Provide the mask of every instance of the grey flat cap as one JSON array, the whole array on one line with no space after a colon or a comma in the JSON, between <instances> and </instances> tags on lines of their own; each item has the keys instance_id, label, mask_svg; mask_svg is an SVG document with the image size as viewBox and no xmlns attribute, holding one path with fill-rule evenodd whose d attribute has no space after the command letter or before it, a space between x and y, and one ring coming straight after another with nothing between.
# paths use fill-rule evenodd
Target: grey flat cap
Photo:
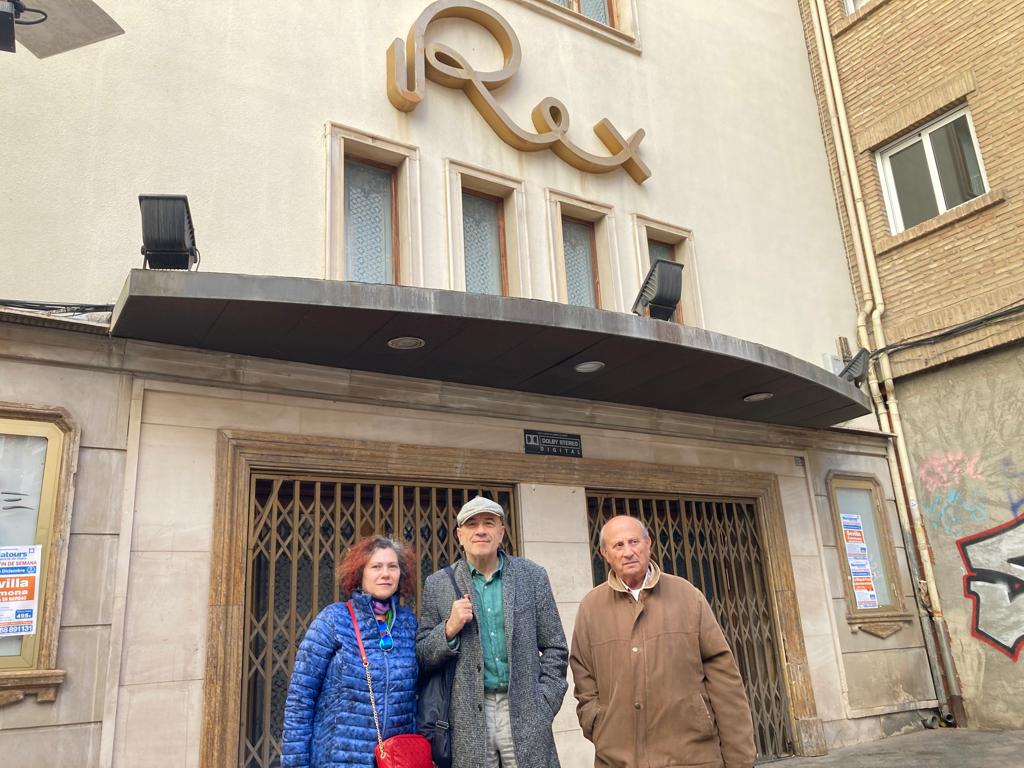
<instances>
[{"instance_id":1,"label":"grey flat cap","mask_svg":"<svg viewBox=\"0 0 1024 768\"><path fill-rule=\"evenodd\" d=\"M467 520L476 515L482 513L491 513L499 517L503 522L505 514L502 506L494 501L478 495L463 505L457 516L457 525L462 526Z\"/></svg>"}]
</instances>

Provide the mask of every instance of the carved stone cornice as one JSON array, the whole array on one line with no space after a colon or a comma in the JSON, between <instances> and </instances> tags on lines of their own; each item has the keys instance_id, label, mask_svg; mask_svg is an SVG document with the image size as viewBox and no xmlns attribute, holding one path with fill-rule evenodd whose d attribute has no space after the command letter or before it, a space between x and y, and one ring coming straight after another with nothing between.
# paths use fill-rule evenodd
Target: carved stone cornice
<instances>
[{"instance_id":1,"label":"carved stone cornice","mask_svg":"<svg viewBox=\"0 0 1024 768\"><path fill-rule=\"evenodd\" d=\"M51 702L55 701L58 690L65 678L65 671L59 669L5 671L0 674L0 707L21 701L26 695L34 694L39 702Z\"/></svg>"}]
</instances>

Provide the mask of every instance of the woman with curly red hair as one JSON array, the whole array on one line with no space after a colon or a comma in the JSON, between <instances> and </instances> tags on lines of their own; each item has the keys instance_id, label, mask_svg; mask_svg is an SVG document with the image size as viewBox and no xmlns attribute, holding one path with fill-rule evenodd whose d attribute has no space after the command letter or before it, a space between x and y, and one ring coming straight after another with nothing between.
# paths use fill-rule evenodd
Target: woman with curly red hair
<instances>
[{"instance_id":1,"label":"woman with curly red hair","mask_svg":"<svg viewBox=\"0 0 1024 768\"><path fill-rule=\"evenodd\" d=\"M416 617L399 599L410 597L414 588L412 560L403 544L381 536L369 536L356 543L347 552L336 570L341 593L350 599L326 606L311 624L298 649L286 703L281 758L282 768L358 768L375 766L374 749L380 736L383 740L399 734L415 732L418 666L415 653ZM376 720L352 619L356 620L368 660L376 708Z\"/></svg>"}]
</instances>

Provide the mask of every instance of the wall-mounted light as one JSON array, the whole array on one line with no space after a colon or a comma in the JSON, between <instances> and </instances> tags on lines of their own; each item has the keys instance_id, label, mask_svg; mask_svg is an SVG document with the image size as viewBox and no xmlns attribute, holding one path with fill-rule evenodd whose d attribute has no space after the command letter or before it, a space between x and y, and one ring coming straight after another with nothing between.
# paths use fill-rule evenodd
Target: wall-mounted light
<instances>
[{"instance_id":1,"label":"wall-mounted light","mask_svg":"<svg viewBox=\"0 0 1024 768\"><path fill-rule=\"evenodd\" d=\"M649 308L650 316L655 319L668 320L672 318L681 297L683 264L658 258L651 267L643 283L632 308L633 314L642 315L644 307Z\"/></svg>"},{"instance_id":2,"label":"wall-mounted light","mask_svg":"<svg viewBox=\"0 0 1024 768\"><path fill-rule=\"evenodd\" d=\"M0 1L0 51L15 53L16 49L15 24L29 26L39 24L48 18L46 11L28 7L20 0L11 0L9 1ZM32 14L32 19L22 19L21 14Z\"/></svg>"},{"instance_id":3,"label":"wall-mounted light","mask_svg":"<svg viewBox=\"0 0 1024 768\"><path fill-rule=\"evenodd\" d=\"M187 197L183 195L139 195L142 218L143 245L140 253L145 257L144 266L153 269L169 269L188 270L199 263L200 254L195 244L195 234Z\"/></svg>"},{"instance_id":4,"label":"wall-mounted light","mask_svg":"<svg viewBox=\"0 0 1024 768\"><path fill-rule=\"evenodd\" d=\"M399 350L412 350L421 348L425 346L425 340L421 338L412 336L399 336L391 339L387 341L387 346L392 349Z\"/></svg>"},{"instance_id":5,"label":"wall-mounted light","mask_svg":"<svg viewBox=\"0 0 1024 768\"><path fill-rule=\"evenodd\" d=\"M870 359L868 350L861 348L839 373L839 377L851 382L856 386L861 386L867 376Z\"/></svg>"}]
</instances>

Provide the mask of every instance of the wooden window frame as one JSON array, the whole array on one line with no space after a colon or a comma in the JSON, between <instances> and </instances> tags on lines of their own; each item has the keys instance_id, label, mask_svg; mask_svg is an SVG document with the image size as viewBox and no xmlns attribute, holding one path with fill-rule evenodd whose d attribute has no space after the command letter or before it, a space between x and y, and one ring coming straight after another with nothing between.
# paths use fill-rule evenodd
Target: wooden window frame
<instances>
[{"instance_id":1,"label":"wooden window frame","mask_svg":"<svg viewBox=\"0 0 1024 768\"><path fill-rule=\"evenodd\" d=\"M826 479L837 551L846 602L846 616L848 624L861 628L884 637L898 630L904 622L910 622L912 618L903 593L896 554L881 484L875 476L840 472L830 472ZM875 518L875 524L880 546L884 551L880 553L886 572L885 577L892 602L876 609L858 609L845 547L837 493L839 487L870 491Z\"/></svg>"},{"instance_id":2,"label":"wooden window frame","mask_svg":"<svg viewBox=\"0 0 1024 768\"><path fill-rule=\"evenodd\" d=\"M392 171L392 233L393 285L425 286L421 244L419 162L418 148L335 123L328 123L324 133L327 144L326 195L327 222L325 246L325 280L345 280L345 195L344 166L346 159Z\"/></svg>"},{"instance_id":3,"label":"wooden window frame","mask_svg":"<svg viewBox=\"0 0 1024 768\"><path fill-rule=\"evenodd\" d=\"M895 235L932 220L983 196L991 191L969 105L963 104L913 130L875 152L877 168L891 235ZM951 208L946 207L945 201L931 143L928 139L933 132L960 118L966 118L984 188L982 193ZM937 212L934 216L907 227L904 223L890 160L893 155L912 146L920 141L924 151L933 194L937 207Z\"/></svg>"},{"instance_id":4,"label":"wooden window frame","mask_svg":"<svg viewBox=\"0 0 1024 768\"><path fill-rule=\"evenodd\" d=\"M548 189L545 192L548 208L550 243L549 261L551 284L551 299L563 303L568 303L568 290L565 266L564 245L562 220L565 218L592 225L593 237L592 243L593 275L596 285L595 299L600 310L628 312L622 293L622 282L618 274L618 259L614 209L608 205Z\"/></svg>"},{"instance_id":5,"label":"wooden window frame","mask_svg":"<svg viewBox=\"0 0 1024 768\"><path fill-rule=\"evenodd\" d=\"M582 12L581 0L568 0L568 7L554 0L548 0L551 2L594 23L609 27L613 29L619 29L619 17L616 0L604 0L607 9L609 21L607 24L592 18Z\"/></svg>"},{"instance_id":6,"label":"wooden window frame","mask_svg":"<svg viewBox=\"0 0 1024 768\"><path fill-rule=\"evenodd\" d=\"M503 251L503 295L531 298L530 267L527 258L527 241L525 198L525 183L521 180L448 158L445 162L447 183L449 285L454 290L465 291L465 250L463 228L462 194L466 192L482 197L500 200L502 204L501 219L501 247Z\"/></svg>"},{"instance_id":7,"label":"wooden window frame","mask_svg":"<svg viewBox=\"0 0 1024 768\"><path fill-rule=\"evenodd\" d=\"M639 10L640 0L608 0L610 12L609 17L610 24L592 19L576 10L578 4L566 6L555 0L511 0L544 16L574 28L578 31L625 50L635 55L642 55L642 45L639 33Z\"/></svg>"},{"instance_id":8,"label":"wooden window frame","mask_svg":"<svg viewBox=\"0 0 1024 768\"><path fill-rule=\"evenodd\" d=\"M596 226L594 221L578 218L563 212L561 219L561 225L563 233L561 259L564 268L565 263L564 224L567 221L586 226L590 233L590 258L592 274L592 284L594 295L594 309L602 309L601 282L599 264L597 254L597 245ZM566 294L568 297L568 283L566 278Z\"/></svg>"},{"instance_id":9,"label":"wooden window frame","mask_svg":"<svg viewBox=\"0 0 1024 768\"><path fill-rule=\"evenodd\" d=\"M389 173L390 193L391 245L392 277L391 284L401 285L400 232L399 227L397 183L397 170L395 166L381 162L349 155L344 158L345 163L351 162L386 171ZM346 274L345 279L349 279Z\"/></svg>"},{"instance_id":10,"label":"wooden window frame","mask_svg":"<svg viewBox=\"0 0 1024 768\"><path fill-rule=\"evenodd\" d=\"M37 524L35 544L43 545L42 578L38 588L38 626L32 640L20 656L0 657L0 707L19 701L29 694L34 694L39 702L53 702L66 674L56 667L72 505L74 477L76 471L80 432L65 409L13 403L0 403L0 433L45 437L48 441Z\"/></svg>"},{"instance_id":11,"label":"wooden window frame","mask_svg":"<svg viewBox=\"0 0 1024 768\"><path fill-rule=\"evenodd\" d=\"M509 290L507 242L505 223L505 197L490 194L467 187L462 187L461 195L470 195L496 203L497 207L498 238L499 244L499 263L501 290L501 296L510 296ZM463 275L465 275L465 244L463 240Z\"/></svg>"}]
</instances>

